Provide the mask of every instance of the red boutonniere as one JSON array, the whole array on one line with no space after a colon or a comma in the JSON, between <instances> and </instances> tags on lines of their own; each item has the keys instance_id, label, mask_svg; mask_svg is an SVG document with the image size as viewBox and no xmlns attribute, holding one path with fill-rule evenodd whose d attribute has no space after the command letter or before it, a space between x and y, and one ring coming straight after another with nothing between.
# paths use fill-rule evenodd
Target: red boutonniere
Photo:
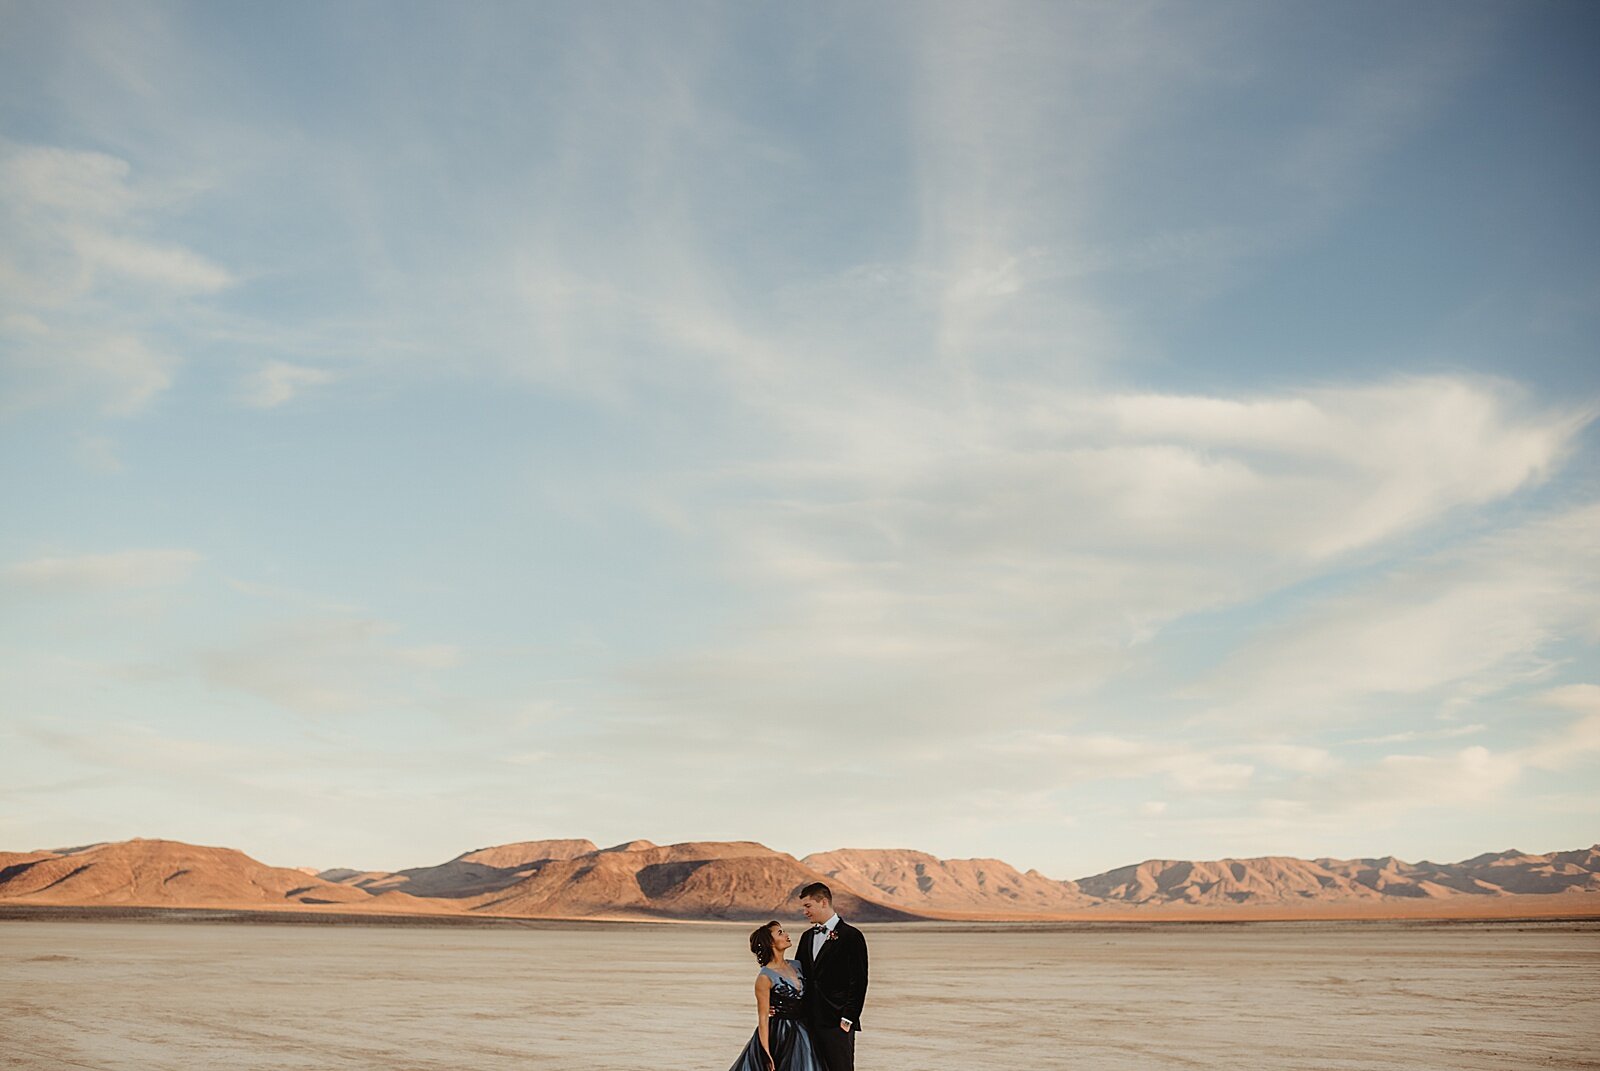
<instances>
[{"instance_id":1,"label":"red boutonniere","mask_svg":"<svg viewBox=\"0 0 1600 1071\"><path fill-rule=\"evenodd\" d=\"M838 940L838 934L837 930L830 930L828 933L827 940L829 941Z\"/></svg>"}]
</instances>

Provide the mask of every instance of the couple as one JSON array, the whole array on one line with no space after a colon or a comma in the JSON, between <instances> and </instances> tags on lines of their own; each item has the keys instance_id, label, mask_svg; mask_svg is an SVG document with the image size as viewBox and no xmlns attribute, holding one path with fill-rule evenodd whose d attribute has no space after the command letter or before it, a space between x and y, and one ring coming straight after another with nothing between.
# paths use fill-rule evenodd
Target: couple
<instances>
[{"instance_id":1,"label":"couple","mask_svg":"<svg viewBox=\"0 0 1600 1071\"><path fill-rule=\"evenodd\" d=\"M865 939L859 930L841 920L833 908L831 889L818 881L801 889L801 907L807 919L815 924L800 936L796 959L785 959L784 952L792 945L780 922L774 921L752 932L749 945L761 966L755 984L758 1029L730 1071L854 1071L854 1050L868 978L868 957Z\"/></svg>"}]
</instances>

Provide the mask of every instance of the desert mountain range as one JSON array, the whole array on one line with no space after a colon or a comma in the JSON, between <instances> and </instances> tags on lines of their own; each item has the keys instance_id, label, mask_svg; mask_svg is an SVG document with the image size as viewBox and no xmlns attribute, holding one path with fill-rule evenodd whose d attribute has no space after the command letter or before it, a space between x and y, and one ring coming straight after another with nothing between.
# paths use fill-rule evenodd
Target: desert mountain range
<instances>
[{"instance_id":1,"label":"desert mountain range","mask_svg":"<svg viewBox=\"0 0 1600 1071\"><path fill-rule=\"evenodd\" d=\"M525 841L469 851L438 865L388 872L270 868L238 850L162 840L137 840L0 855L0 904L70 907L133 906L544 918L755 919L794 917L798 888L820 878L833 886L841 915L869 923L929 919L1075 919L1600 916L1600 846L1540 856L1509 850L1446 864L1405 862L1391 857L1346 860L1273 857L1195 861L1152 860L1073 881L1057 880L992 859L949 860L910 850L837 850L796 858L753 842L693 842L661 846L639 840L603 849L588 840Z\"/></svg>"}]
</instances>

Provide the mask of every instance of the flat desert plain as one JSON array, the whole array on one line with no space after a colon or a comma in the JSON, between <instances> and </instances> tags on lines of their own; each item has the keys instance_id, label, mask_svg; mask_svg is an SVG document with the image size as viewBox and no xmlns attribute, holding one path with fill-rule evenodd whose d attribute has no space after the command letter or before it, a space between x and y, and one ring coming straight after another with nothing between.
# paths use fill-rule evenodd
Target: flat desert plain
<instances>
[{"instance_id":1,"label":"flat desert plain","mask_svg":"<svg viewBox=\"0 0 1600 1071\"><path fill-rule=\"evenodd\" d=\"M725 1071L751 1032L753 964L745 948L746 925L509 923L491 926L249 924L237 921L29 921L0 921L0 1064L21 1069L354 1071L646 1068ZM1310 1069L1335 1071L1600 1068L1600 922L907 925L871 926L872 982L857 1059L862 1071L942 1069Z\"/></svg>"}]
</instances>

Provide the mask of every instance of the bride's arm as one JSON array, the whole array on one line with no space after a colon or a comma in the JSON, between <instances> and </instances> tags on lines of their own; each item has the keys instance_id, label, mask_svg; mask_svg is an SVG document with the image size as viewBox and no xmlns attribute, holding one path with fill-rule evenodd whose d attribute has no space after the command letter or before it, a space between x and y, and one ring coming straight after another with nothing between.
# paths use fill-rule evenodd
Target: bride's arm
<instances>
[{"instance_id":1,"label":"bride's arm","mask_svg":"<svg viewBox=\"0 0 1600 1071\"><path fill-rule=\"evenodd\" d=\"M767 1060L768 1068L774 1067L769 1037L770 991L772 984L770 978L764 973L760 973L756 979L755 990L758 1020L757 1035Z\"/></svg>"}]
</instances>

